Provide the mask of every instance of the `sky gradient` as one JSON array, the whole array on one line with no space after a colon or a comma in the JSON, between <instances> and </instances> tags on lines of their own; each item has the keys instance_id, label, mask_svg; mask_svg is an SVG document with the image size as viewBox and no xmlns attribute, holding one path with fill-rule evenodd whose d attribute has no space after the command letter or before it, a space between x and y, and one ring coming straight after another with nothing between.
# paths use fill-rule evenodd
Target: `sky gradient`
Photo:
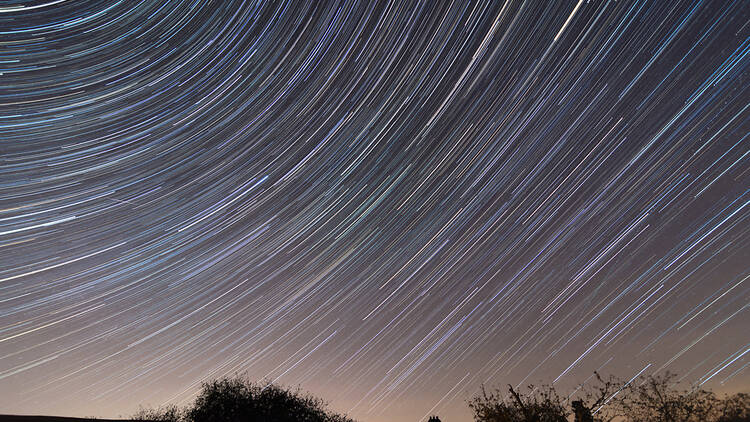
<instances>
[{"instance_id":1,"label":"sky gradient","mask_svg":"<svg viewBox=\"0 0 750 422\"><path fill-rule=\"evenodd\" d=\"M750 391L750 3L743 1L316 2L168 1L11 1L0 4L0 413L113 417L132 414L139 406L190 402L203 380L236 373L301 387L329 400L333 408L365 422L415 421L437 412L445 422L469 421L466 401L482 385L554 383L563 391L589 379L594 370L626 378L669 371L717 391Z\"/></svg>"}]
</instances>

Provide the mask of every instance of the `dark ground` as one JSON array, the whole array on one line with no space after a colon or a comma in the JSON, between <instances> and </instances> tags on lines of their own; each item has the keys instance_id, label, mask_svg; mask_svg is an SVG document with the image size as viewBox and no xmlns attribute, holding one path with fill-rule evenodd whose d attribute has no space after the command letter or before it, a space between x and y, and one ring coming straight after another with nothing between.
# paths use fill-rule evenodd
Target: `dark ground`
<instances>
[{"instance_id":1,"label":"dark ground","mask_svg":"<svg viewBox=\"0 0 750 422\"><path fill-rule=\"evenodd\" d=\"M87 418L62 417L56 416L21 415L6 415L0 414L0 422L89 422L93 421L102 422L122 422L124 419L109 419Z\"/></svg>"}]
</instances>

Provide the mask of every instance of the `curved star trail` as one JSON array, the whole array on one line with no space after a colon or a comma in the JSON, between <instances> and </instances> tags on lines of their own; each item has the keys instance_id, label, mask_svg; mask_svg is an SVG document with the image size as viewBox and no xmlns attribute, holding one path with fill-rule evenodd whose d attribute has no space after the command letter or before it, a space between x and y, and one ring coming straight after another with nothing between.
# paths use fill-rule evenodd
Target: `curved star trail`
<instances>
[{"instance_id":1,"label":"curved star trail","mask_svg":"<svg viewBox=\"0 0 750 422\"><path fill-rule=\"evenodd\" d=\"M747 391L750 381L750 138L750 5L744 1L621 2L356 2L64 1L3 1L0 18L0 411L14 413L114 416L132 414L140 404L188 403L204 380L238 372L304 388L330 400L333 408L365 421L416 420L435 412L451 422L470 419L465 400L483 384L554 382L565 389L587 380L594 370L627 378L669 370L718 391Z\"/></svg>"}]
</instances>

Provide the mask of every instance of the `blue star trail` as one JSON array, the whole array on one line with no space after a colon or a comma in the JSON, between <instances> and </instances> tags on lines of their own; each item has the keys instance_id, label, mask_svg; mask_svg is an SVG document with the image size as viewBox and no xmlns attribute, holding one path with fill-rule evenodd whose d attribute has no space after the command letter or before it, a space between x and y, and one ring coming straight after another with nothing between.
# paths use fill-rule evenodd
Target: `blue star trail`
<instances>
[{"instance_id":1,"label":"blue star trail","mask_svg":"<svg viewBox=\"0 0 750 422\"><path fill-rule=\"evenodd\" d=\"M204 380L236 373L298 386L330 400L332 408L366 422L417 420L435 412L448 421L469 421L466 400L483 385L552 382L561 389L576 387L596 370L624 378L673 371L687 382L725 391L749 391L750 375L750 6L746 1L615 1L369 2L119 1L11 0L0 4L0 412L110 417L132 414L139 406L190 402Z\"/></svg>"}]
</instances>

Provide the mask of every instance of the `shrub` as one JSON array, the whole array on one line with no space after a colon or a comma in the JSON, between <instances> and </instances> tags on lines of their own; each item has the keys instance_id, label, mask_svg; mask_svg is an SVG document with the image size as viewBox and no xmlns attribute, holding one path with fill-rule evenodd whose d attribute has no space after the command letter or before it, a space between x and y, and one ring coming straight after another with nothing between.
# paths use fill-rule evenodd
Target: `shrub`
<instances>
[{"instance_id":1,"label":"shrub","mask_svg":"<svg viewBox=\"0 0 750 422\"><path fill-rule=\"evenodd\" d=\"M258 383L252 382L243 377L217 379L203 384L201 391L192 406L181 410L175 406L155 409L142 409L131 418L159 422L312 422L355 422L345 416L329 411L325 402L321 399L302 392L299 388L291 390L273 383Z\"/></svg>"}]
</instances>

